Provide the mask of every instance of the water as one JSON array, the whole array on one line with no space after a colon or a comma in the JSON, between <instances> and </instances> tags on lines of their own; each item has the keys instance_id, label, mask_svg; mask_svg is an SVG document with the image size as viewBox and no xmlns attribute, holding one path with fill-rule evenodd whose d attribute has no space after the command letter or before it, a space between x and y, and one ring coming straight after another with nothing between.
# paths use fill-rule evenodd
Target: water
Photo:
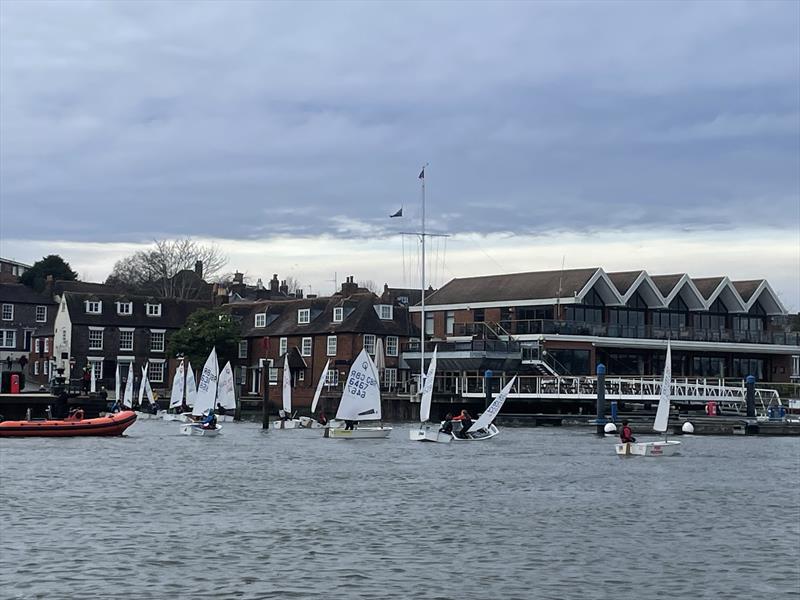
<instances>
[{"instance_id":1,"label":"water","mask_svg":"<svg viewBox=\"0 0 800 600\"><path fill-rule=\"evenodd\" d=\"M263 433L254 424L225 424L221 437L210 439L181 437L176 423L146 421L135 424L124 438L0 439L0 596L7 598L247 598L615 598L800 598L800 439L685 437L684 456L658 459L618 459L609 439L598 439L585 429L506 429L494 440L478 443L439 445L408 442L407 428L397 427L388 441L322 440L320 430Z\"/></svg>"}]
</instances>

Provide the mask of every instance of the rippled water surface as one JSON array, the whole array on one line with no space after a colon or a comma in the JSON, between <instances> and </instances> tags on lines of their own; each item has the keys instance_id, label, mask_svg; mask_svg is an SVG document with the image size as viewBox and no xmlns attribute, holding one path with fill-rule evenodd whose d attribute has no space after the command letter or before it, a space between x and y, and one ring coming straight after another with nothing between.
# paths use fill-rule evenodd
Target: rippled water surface
<instances>
[{"instance_id":1,"label":"rippled water surface","mask_svg":"<svg viewBox=\"0 0 800 600\"><path fill-rule=\"evenodd\" d=\"M504 429L496 439L479 443L440 445L409 442L406 427L397 427L388 441L322 440L320 431L281 431L264 434L255 424L225 424L222 436L212 439L181 437L176 423L137 422L123 438L0 439L0 596L7 598L623 598L797 598L800 587L800 439L685 437L683 456L658 459L618 459L611 439L598 439L585 429Z\"/></svg>"}]
</instances>

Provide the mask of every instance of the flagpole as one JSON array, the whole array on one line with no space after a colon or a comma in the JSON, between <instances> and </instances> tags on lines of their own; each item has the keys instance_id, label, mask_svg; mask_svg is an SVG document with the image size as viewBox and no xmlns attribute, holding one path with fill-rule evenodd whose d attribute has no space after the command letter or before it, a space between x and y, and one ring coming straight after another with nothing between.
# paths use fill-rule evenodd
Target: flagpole
<instances>
[{"instance_id":1,"label":"flagpole","mask_svg":"<svg viewBox=\"0 0 800 600\"><path fill-rule=\"evenodd\" d=\"M421 221L421 256L422 260L421 275L421 347L420 380L419 389L421 394L424 387L425 368L424 367L425 345L426 326L425 305L425 262L426 258L425 253L425 216L425 171L427 164L423 168L420 174L421 184L421 202L422 206Z\"/></svg>"}]
</instances>

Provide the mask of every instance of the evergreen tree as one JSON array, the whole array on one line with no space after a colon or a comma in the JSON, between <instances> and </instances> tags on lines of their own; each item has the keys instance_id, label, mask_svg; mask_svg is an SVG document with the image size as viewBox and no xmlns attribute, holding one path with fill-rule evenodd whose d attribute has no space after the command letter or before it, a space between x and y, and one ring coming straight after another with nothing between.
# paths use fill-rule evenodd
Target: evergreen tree
<instances>
[{"instance_id":1,"label":"evergreen tree","mask_svg":"<svg viewBox=\"0 0 800 600\"><path fill-rule=\"evenodd\" d=\"M221 367L228 361L234 359L237 355L240 328L238 323L232 319L229 314L218 309L201 309L192 313L183 327L172 335L170 339L168 350L171 356L183 355L187 357L195 368L201 368L211 351L212 347L216 348Z\"/></svg>"},{"instance_id":2,"label":"evergreen tree","mask_svg":"<svg viewBox=\"0 0 800 600\"><path fill-rule=\"evenodd\" d=\"M63 280L72 281L77 279L77 273L72 270L69 264L58 255L48 255L35 263L31 268L24 272L20 279L21 283L38 291L43 291L48 276L52 276L54 280Z\"/></svg>"}]
</instances>

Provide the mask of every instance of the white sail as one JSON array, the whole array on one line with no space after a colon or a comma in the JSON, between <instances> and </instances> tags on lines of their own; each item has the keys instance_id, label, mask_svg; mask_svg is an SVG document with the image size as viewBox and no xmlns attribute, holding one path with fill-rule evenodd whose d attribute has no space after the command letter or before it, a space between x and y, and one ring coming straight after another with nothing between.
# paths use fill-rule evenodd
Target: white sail
<instances>
[{"instance_id":1,"label":"white sail","mask_svg":"<svg viewBox=\"0 0 800 600\"><path fill-rule=\"evenodd\" d=\"M427 371L423 387L420 409L420 421L424 423L428 421L430 417L430 413L432 397L436 368L438 346L434 348L433 355Z\"/></svg>"},{"instance_id":2,"label":"white sail","mask_svg":"<svg viewBox=\"0 0 800 600\"><path fill-rule=\"evenodd\" d=\"M284 358L283 376L282 385L282 402L283 410L291 417L292 404L291 399L292 390L291 392L291 373L288 360L288 351Z\"/></svg>"},{"instance_id":3,"label":"white sail","mask_svg":"<svg viewBox=\"0 0 800 600\"><path fill-rule=\"evenodd\" d=\"M115 380L115 400L120 400L121 386L121 382L120 367L119 362L116 363Z\"/></svg>"},{"instance_id":4,"label":"white sail","mask_svg":"<svg viewBox=\"0 0 800 600\"><path fill-rule=\"evenodd\" d=\"M214 346L202 370L197 390L197 397L192 412L193 416L202 416L206 411L215 409L219 367L215 348Z\"/></svg>"},{"instance_id":5,"label":"white sail","mask_svg":"<svg viewBox=\"0 0 800 600\"><path fill-rule=\"evenodd\" d=\"M185 377L184 366L183 361L180 361L175 373L173 380L169 408L175 408L180 407L182 403L184 389Z\"/></svg>"},{"instance_id":6,"label":"white sail","mask_svg":"<svg viewBox=\"0 0 800 600\"><path fill-rule=\"evenodd\" d=\"M90 361L89 366L91 372L90 375L90 392L95 394L96 390L96 376L94 366Z\"/></svg>"},{"instance_id":7,"label":"white sail","mask_svg":"<svg viewBox=\"0 0 800 600\"><path fill-rule=\"evenodd\" d=\"M195 405L197 396L197 387L194 372L189 361L187 359L186 372L186 403L188 407L192 407Z\"/></svg>"},{"instance_id":8,"label":"white sail","mask_svg":"<svg viewBox=\"0 0 800 600\"><path fill-rule=\"evenodd\" d=\"M313 416L316 409L321 393L326 382L330 363L330 358L326 363L326 364L323 370L317 386L315 392L311 407L311 412Z\"/></svg>"},{"instance_id":9,"label":"white sail","mask_svg":"<svg viewBox=\"0 0 800 600\"><path fill-rule=\"evenodd\" d=\"M671 349L669 340L668 339L664 370L658 407L653 427L654 431L663 433L667 431L670 405L671 377Z\"/></svg>"},{"instance_id":10,"label":"white sail","mask_svg":"<svg viewBox=\"0 0 800 600\"><path fill-rule=\"evenodd\" d=\"M236 401L233 370L229 361L220 373L217 391L217 401L225 410L236 410Z\"/></svg>"},{"instance_id":11,"label":"white sail","mask_svg":"<svg viewBox=\"0 0 800 600\"><path fill-rule=\"evenodd\" d=\"M473 424L468 431L476 431L488 427L496 417L502 407L516 380L516 374L512 379L501 391L491 404Z\"/></svg>"},{"instance_id":12,"label":"white sail","mask_svg":"<svg viewBox=\"0 0 800 600\"><path fill-rule=\"evenodd\" d=\"M133 371L134 365L132 360L129 364L128 374L123 398L123 405L128 408L132 408L133 404L134 387L133 384Z\"/></svg>"},{"instance_id":13,"label":"white sail","mask_svg":"<svg viewBox=\"0 0 800 600\"><path fill-rule=\"evenodd\" d=\"M155 404L155 398L149 379L148 375L149 363L146 363L143 369L142 382L141 387L144 388L145 394L150 404ZM141 395L140 397L140 406L141 404Z\"/></svg>"},{"instance_id":14,"label":"white sail","mask_svg":"<svg viewBox=\"0 0 800 600\"><path fill-rule=\"evenodd\" d=\"M138 393L138 402L140 407L142 407L145 390L145 385L147 369L147 363L142 368L142 379L141 377Z\"/></svg>"},{"instance_id":15,"label":"white sail","mask_svg":"<svg viewBox=\"0 0 800 600\"><path fill-rule=\"evenodd\" d=\"M362 349L350 369L336 416L337 420L381 420L381 413L380 393L378 378L374 364L366 350Z\"/></svg>"},{"instance_id":16,"label":"white sail","mask_svg":"<svg viewBox=\"0 0 800 600\"><path fill-rule=\"evenodd\" d=\"M375 355L374 363L378 377L379 381L382 373L386 367L384 347L383 340L382 338L378 338L375 345Z\"/></svg>"}]
</instances>

